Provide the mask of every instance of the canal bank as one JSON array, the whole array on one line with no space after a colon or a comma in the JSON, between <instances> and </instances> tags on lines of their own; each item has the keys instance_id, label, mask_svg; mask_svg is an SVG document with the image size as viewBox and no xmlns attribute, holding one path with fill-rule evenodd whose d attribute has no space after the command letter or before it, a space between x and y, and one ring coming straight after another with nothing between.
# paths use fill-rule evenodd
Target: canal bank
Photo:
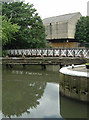
<instances>
[{"instance_id":1,"label":"canal bank","mask_svg":"<svg viewBox=\"0 0 89 120\"><path fill-rule=\"evenodd\" d=\"M85 68L87 67L84 65L75 65L74 67L72 66L64 67L60 69L60 78L61 76L60 83L60 92L61 94L70 98L85 102L89 102L89 94L88 96L89 92L88 94L89 90L89 85L88 87L89 81L89 70Z\"/></svg>"}]
</instances>

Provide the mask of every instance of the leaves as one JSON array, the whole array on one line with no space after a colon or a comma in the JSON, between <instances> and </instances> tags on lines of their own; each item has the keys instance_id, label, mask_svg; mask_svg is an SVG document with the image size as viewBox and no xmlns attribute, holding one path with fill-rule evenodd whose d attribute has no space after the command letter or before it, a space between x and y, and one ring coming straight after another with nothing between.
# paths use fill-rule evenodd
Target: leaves
<instances>
[{"instance_id":1,"label":"leaves","mask_svg":"<svg viewBox=\"0 0 89 120\"><path fill-rule=\"evenodd\" d=\"M76 26L75 38L78 42L83 43L89 43L89 16L85 17L81 17Z\"/></svg>"},{"instance_id":2,"label":"leaves","mask_svg":"<svg viewBox=\"0 0 89 120\"><path fill-rule=\"evenodd\" d=\"M45 29L43 25L43 23L40 17L39 15L38 17L38 13L37 13L35 8L33 8L33 4L29 5L30 4L26 4L22 2L14 2L10 3L4 3L2 6L2 14L6 14L7 20L11 18L11 22L15 24L18 24L20 28L17 34L15 34L16 41L11 41L11 46L9 43L7 46L7 48L11 48L12 45L12 47L13 49L15 45L17 49L18 48L40 48L45 47L46 41Z\"/></svg>"},{"instance_id":3,"label":"leaves","mask_svg":"<svg viewBox=\"0 0 89 120\"><path fill-rule=\"evenodd\" d=\"M2 45L3 47L13 39L14 39L13 35L17 32L18 32L19 28L17 25L18 24L12 24L11 19L12 18L8 19L8 20L7 22L6 18L4 14L2 17Z\"/></svg>"}]
</instances>

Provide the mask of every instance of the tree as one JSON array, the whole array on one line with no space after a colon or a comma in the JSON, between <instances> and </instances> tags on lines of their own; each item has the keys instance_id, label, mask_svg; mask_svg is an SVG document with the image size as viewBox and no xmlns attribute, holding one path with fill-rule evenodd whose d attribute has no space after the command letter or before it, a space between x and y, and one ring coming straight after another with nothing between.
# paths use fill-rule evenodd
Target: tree
<instances>
[{"instance_id":1,"label":"tree","mask_svg":"<svg viewBox=\"0 0 89 120\"><path fill-rule=\"evenodd\" d=\"M85 17L81 17L80 20L78 20L76 27L75 38L78 42L83 43L89 43L89 16Z\"/></svg>"},{"instance_id":2,"label":"tree","mask_svg":"<svg viewBox=\"0 0 89 120\"><path fill-rule=\"evenodd\" d=\"M6 3L10 2L8 3L12 2L16 2L17 1L18 2L22 0L3 0L3 4L5 1Z\"/></svg>"},{"instance_id":3,"label":"tree","mask_svg":"<svg viewBox=\"0 0 89 120\"><path fill-rule=\"evenodd\" d=\"M2 18L0 13L0 58L2 55Z\"/></svg>"},{"instance_id":4,"label":"tree","mask_svg":"<svg viewBox=\"0 0 89 120\"><path fill-rule=\"evenodd\" d=\"M43 25L43 23L40 17L39 15L38 17L38 13L37 13L35 8L33 8L33 5L26 4L22 2L13 2L11 3L3 3L2 8L2 14L6 14L7 18L10 19L8 18L12 17L11 21L12 23L16 23L18 24L20 28L17 34L15 34L15 36L16 40L11 41L11 44L9 44L8 43L7 48L41 48L45 47L46 41L45 29Z\"/></svg>"},{"instance_id":5,"label":"tree","mask_svg":"<svg viewBox=\"0 0 89 120\"><path fill-rule=\"evenodd\" d=\"M15 33L18 32L19 28L17 24L12 24L11 19L11 18L7 20L6 19L5 15L3 16L2 17L2 47L3 49L5 45L10 43L11 41L11 40L15 39L14 36Z\"/></svg>"}]
</instances>

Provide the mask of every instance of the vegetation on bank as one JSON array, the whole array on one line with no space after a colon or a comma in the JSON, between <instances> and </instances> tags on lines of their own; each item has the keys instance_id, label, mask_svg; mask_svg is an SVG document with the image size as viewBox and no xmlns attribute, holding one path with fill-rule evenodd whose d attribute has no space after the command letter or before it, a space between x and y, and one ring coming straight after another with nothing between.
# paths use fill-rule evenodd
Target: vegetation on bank
<instances>
[{"instance_id":1,"label":"vegetation on bank","mask_svg":"<svg viewBox=\"0 0 89 120\"><path fill-rule=\"evenodd\" d=\"M84 64L87 65L89 65L89 63Z\"/></svg>"},{"instance_id":2,"label":"vegetation on bank","mask_svg":"<svg viewBox=\"0 0 89 120\"><path fill-rule=\"evenodd\" d=\"M83 44L87 44L87 47L89 47L89 16L84 17L84 16L80 18L77 23L76 26L75 38L78 42Z\"/></svg>"},{"instance_id":3,"label":"vegetation on bank","mask_svg":"<svg viewBox=\"0 0 89 120\"><path fill-rule=\"evenodd\" d=\"M16 35L14 34L17 33L19 29L18 25L16 24L12 24L11 19L11 18L7 20L6 16L4 14L2 17L2 45L3 47L9 43L10 43L12 39L16 39L12 36Z\"/></svg>"},{"instance_id":4,"label":"vegetation on bank","mask_svg":"<svg viewBox=\"0 0 89 120\"><path fill-rule=\"evenodd\" d=\"M89 63L87 63L85 64L87 69L89 69Z\"/></svg>"},{"instance_id":5,"label":"vegetation on bank","mask_svg":"<svg viewBox=\"0 0 89 120\"><path fill-rule=\"evenodd\" d=\"M22 49L31 48L44 48L46 45L46 38L45 29L43 25L43 23L35 8L33 8L33 5L26 4L22 2L14 2L10 3L3 3L2 6L2 13L3 17L2 32L3 32L2 37L2 45L4 50L7 49L19 49L24 48ZM5 27L6 25L6 29Z\"/></svg>"}]
</instances>

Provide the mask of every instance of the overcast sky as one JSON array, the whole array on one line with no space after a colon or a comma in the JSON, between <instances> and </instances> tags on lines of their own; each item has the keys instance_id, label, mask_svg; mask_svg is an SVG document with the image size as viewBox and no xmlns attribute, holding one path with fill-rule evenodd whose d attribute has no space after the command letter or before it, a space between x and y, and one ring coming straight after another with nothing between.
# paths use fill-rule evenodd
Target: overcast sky
<instances>
[{"instance_id":1,"label":"overcast sky","mask_svg":"<svg viewBox=\"0 0 89 120\"><path fill-rule=\"evenodd\" d=\"M61 15L70 13L79 12L84 16L88 15L87 14L87 4L88 0L23 0L27 3L32 4L35 6L33 7L37 9L37 11L41 17L43 19L49 17Z\"/></svg>"}]
</instances>

